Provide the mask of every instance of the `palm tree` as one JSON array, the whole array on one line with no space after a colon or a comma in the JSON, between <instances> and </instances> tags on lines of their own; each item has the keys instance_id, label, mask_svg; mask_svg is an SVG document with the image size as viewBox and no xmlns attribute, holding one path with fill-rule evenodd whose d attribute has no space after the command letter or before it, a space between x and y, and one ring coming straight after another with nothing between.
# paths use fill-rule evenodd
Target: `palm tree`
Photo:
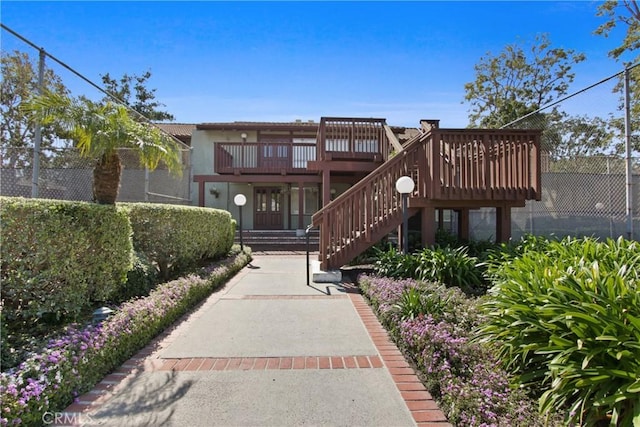
<instances>
[{"instance_id":1,"label":"palm tree","mask_svg":"<svg viewBox=\"0 0 640 427\"><path fill-rule=\"evenodd\" d=\"M141 165L151 170L155 169L161 161L168 167L170 172L181 174L181 157L178 143L157 128L145 123L134 120L129 114L126 107L109 102L101 104L93 102L85 98L74 99L52 92L34 99L25 105L25 109L39 115L43 124L56 123L62 125L65 134L60 137L73 140L81 156L97 159L93 175L93 194L95 202L103 204L114 204L118 195L122 168L118 148L132 148L138 153Z\"/></svg>"}]
</instances>

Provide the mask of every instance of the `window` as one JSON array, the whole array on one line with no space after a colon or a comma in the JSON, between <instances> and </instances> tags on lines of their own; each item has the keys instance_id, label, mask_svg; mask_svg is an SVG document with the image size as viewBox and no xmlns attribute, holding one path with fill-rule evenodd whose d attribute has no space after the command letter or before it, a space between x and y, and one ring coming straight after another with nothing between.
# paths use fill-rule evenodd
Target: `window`
<instances>
[{"instance_id":1,"label":"window","mask_svg":"<svg viewBox=\"0 0 640 427\"><path fill-rule=\"evenodd\" d=\"M315 213L318 209L318 193L317 188L304 187L303 214L306 215L311 215ZM291 211L292 215L299 215L299 200L298 196L299 194L298 187L291 187Z\"/></svg>"}]
</instances>

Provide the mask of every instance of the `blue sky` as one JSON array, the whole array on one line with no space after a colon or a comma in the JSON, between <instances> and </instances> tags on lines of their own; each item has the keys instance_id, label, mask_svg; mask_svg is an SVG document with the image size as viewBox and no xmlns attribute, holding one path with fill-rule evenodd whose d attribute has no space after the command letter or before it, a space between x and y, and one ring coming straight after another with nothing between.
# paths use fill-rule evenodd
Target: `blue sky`
<instances>
[{"instance_id":1,"label":"blue sky","mask_svg":"<svg viewBox=\"0 0 640 427\"><path fill-rule=\"evenodd\" d=\"M112 77L152 71L149 87L157 89L157 97L180 122L272 121L317 120L322 116L384 117L392 125L416 126L421 118L439 118L443 127L466 127L469 105L463 104L464 84L474 80L474 66L487 51L497 55L505 45L517 42L527 43L539 33L547 33L554 46L584 52L588 59L575 67L576 79L570 91L576 91L621 70L622 66L606 56L609 50L618 45L624 34L620 30L607 39L592 33L604 19L595 16L598 2L586 1L554 2L484 1L418 2L128 2L34 2L2 0L1 22L99 84L101 74L110 73ZM609 88L579 104L581 114L597 114L616 105ZM75 95L97 96L94 88L48 61ZM36 56L34 50L2 30L2 50L24 50Z\"/></svg>"}]
</instances>

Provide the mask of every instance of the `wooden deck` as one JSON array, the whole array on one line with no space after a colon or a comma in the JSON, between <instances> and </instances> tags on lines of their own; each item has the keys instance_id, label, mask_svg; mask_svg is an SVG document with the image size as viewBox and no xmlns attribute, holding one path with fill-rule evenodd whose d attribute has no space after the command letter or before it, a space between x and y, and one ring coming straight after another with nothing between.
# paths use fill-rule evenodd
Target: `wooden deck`
<instances>
[{"instance_id":1,"label":"wooden deck","mask_svg":"<svg viewBox=\"0 0 640 427\"><path fill-rule=\"evenodd\" d=\"M303 138L305 142L296 142L296 138L292 135L289 141L272 141L268 138L257 142L219 142L215 143L214 168L215 173L226 175L265 175L268 181L268 175L317 175L325 170L337 172L371 172L388 159L390 145L387 133L391 131L383 119L331 118L322 118L315 139Z\"/></svg>"},{"instance_id":2,"label":"wooden deck","mask_svg":"<svg viewBox=\"0 0 640 427\"><path fill-rule=\"evenodd\" d=\"M499 218L499 240L510 234L510 207L523 205L527 199L540 199L540 182L539 131L521 130L433 129L409 141L402 150L313 216L313 226L320 227L320 258L323 268L337 268L350 260L402 224L402 197L395 189L395 181L402 176L410 176L416 185L408 201L412 215L421 210L425 223L433 223L434 210L438 208L473 208L487 206L497 207ZM435 230L423 228L423 243L429 243L434 240Z\"/></svg>"},{"instance_id":3,"label":"wooden deck","mask_svg":"<svg viewBox=\"0 0 640 427\"><path fill-rule=\"evenodd\" d=\"M540 199L540 130L440 129L437 120L422 120L420 130L407 137L406 128L390 128L384 119L323 117L316 126L306 123L303 131L292 125L256 132L256 140L216 142L214 146L214 174L193 176L198 185L199 204L204 205L206 182L294 184L301 190L305 182L319 189L323 208L313 216L312 224L320 229L320 260L324 268L334 268L343 265L402 224L401 196L395 191L395 181L402 176L410 176L416 184L414 192L409 195L408 206L411 215L421 214L423 245L432 244L435 238L435 210L454 209L460 213L460 233L462 237L468 234L469 208L496 207L496 238L501 241L510 238L510 213L512 207L524 206L526 200ZM337 183L352 185L349 189L334 200L330 189ZM238 133L250 125L233 124L233 130ZM399 140L398 134L404 134L404 139Z\"/></svg>"},{"instance_id":4,"label":"wooden deck","mask_svg":"<svg viewBox=\"0 0 640 427\"><path fill-rule=\"evenodd\" d=\"M228 143L216 143L215 148L215 162L214 169L217 174L233 174L237 175L244 174L260 175L281 174L317 174L308 169L308 163L316 160L316 144L285 142L280 143L260 142L230 142Z\"/></svg>"}]
</instances>

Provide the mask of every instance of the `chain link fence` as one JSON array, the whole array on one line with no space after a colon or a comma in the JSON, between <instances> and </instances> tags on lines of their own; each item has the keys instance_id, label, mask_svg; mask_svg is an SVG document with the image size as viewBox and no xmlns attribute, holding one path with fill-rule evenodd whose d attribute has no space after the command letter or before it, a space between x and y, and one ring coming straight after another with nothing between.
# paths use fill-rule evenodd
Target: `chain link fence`
<instances>
[{"instance_id":1,"label":"chain link fence","mask_svg":"<svg viewBox=\"0 0 640 427\"><path fill-rule=\"evenodd\" d=\"M574 162L553 162L548 164L552 169L542 173L542 201L527 201L525 207L512 209L512 238L517 239L526 234L563 237L568 236L593 236L601 239L627 236L626 177L624 166L624 160L614 156L575 157ZM471 212L471 236L478 240L495 238L495 214L493 209L482 209ZM640 176L637 172L633 175L632 190L634 231L632 237L640 241ZM636 165L640 164L640 157L636 157L631 160Z\"/></svg>"},{"instance_id":2,"label":"chain link fence","mask_svg":"<svg viewBox=\"0 0 640 427\"><path fill-rule=\"evenodd\" d=\"M542 201L528 201L525 207L512 209L512 234L515 239L526 233L551 236L590 235L613 238L627 235L629 210L633 219L633 238L640 240L640 137L639 114L631 117L631 139L635 149L632 160L632 179L627 181L624 148L624 115L621 108L620 76L611 76L554 104L511 123L504 127L542 129ZM189 147L182 146L183 172L181 176L173 176L161 167L151 173L141 168L135 155L125 150L120 151L123 164L119 201L146 201L164 203L191 204L191 163ZM41 150L38 181L38 197L90 201L92 197L92 172L94 160L81 157L75 148L57 148L50 142ZM33 176L33 140L25 138L19 149L6 141L4 135L0 145L0 195L31 197ZM47 56L46 66L66 87L70 94L98 100L106 94L100 87L53 57ZM495 216L491 209L481 209L470 213L470 233L474 239L495 238ZM38 47L13 33L10 39L20 50L29 51L33 69L37 70ZM631 91L638 91L639 66L635 66L630 76ZM627 188L631 189L632 206L627 206Z\"/></svg>"},{"instance_id":3,"label":"chain link fence","mask_svg":"<svg viewBox=\"0 0 640 427\"><path fill-rule=\"evenodd\" d=\"M602 239L622 236L640 241L640 131L638 125L638 117L631 117L631 179L627 180L627 157L625 146L624 110L619 107L622 103L619 77L611 77L554 105L540 110L504 127L539 129L543 130L541 141L542 192L540 201L528 201L525 207L512 209L512 236L515 240L527 233L548 236L593 236ZM495 237L495 216L492 209L482 209L471 213L471 236L476 239L491 239ZM640 67L636 67L636 72L631 74L630 85L637 91ZM630 206L627 201L627 189L630 193ZM633 226L629 224L628 216L632 216Z\"/></svg>"},{"instance_id":4,"label":"chain link fence","mask_svg":"<svg viewBox=\"0 0 640 427\"><path fill-rule=\"evenodd\" d=\"M123 166L118 202L138 202L142 201L177 204L190 204L190 188L191 182L190 151L182 148L182 174L171 174L162 164L153 171L148 171L141 167L136 152L128 149L117 150ZM38 196L42 198L87 201L92 201L93 166L97 160L80 156L79 152L76 148L44 149L40 154L40 168L37 180L38 186ZM33 149L5 147L0 147L0 194L4 196L31 197L33 178Z\"/></svg>"},{"instance_id":5,"label":"chain link fence","mask_svg":"<svg viewBox=\"0 0 640 427\"><path fill-rule=\"evenodd\" d=\"M44 88L76 98L81 97L100 102L108 98L111 102L122 103L118 99L107 93L102 84L96 83L73 68L4 25L2 29L3 43L0 53L3 57L3 89L0 107L2 109L0 151L0 195L32 197L32 191L36 126L21 111L21 104L37 92L41 73ZM51 128L42 130L37 183L37 196L43 198L89 201L93 200L93 169L96 159L82 157L77 149L71 146L71 141L59 139ZM123 167L118 201L142 201L177 204L191 204L191 147L176 139L176 144L182 155L182 174L170 174L162 164L152 172L142 168L134 150L120 149L119 153ZM154 126L151 122L128 107L133 117Z\"/></svg>"}]
</instances>

